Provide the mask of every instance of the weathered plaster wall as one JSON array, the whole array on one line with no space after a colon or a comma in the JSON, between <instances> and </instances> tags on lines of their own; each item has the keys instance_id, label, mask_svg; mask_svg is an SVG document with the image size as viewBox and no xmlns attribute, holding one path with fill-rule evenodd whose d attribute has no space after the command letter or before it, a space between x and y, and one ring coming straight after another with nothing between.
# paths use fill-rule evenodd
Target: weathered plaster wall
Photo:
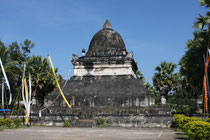
<instances>
[{"instance_id":1,"label":"weathered plaster wall","mask_svg":"<svg viewBox=\"0 0 210 140\"><path fill-rule=\"evenodd\" d=\"M124 64L95 64L91 67L87 67L83 65L75 65L74 68L74 76L102 76L106 75L104 76L110 75L114 76L115 75L131 75L135 77L136 77L136 76L132 68L132 65L128 63Z\"/></svg>"},{"instance_id":2,"label":"weathered plaster wall","mask_svg":"<svg viewBox=\"0 0 210 140\"><path fill-rule=\"evenodd\" d=\"M95 127L96 125L97 119L101 117L104 118L108 127L170 127L172 124L173 116L171 115L161 115L155 114L157 115L100 115L96 116L93 120L94 122L92 127ZM72 126L77 126L80 118L75 115L63 114L43 114L41 118L38 117L38 114L31 114L30 123L34 125L54 126L63 126L64 119L65 120L71 120L72 122ZM13 114L15 115L9 116L8 114L8 117L15 118L20 118L24 120L24 115L18 115L20 116ZM0 119L4 117L1 113L0 115Z\"/></svg>"},{"instance_id":3,"label":"weathered plaster wall","mask_svg":"<svg viewBox=\"0 0 210 140\"><path fill-rule=\"evenodd\" d=\"M139 107L152 106L156 103L155 102L154 98L150 97L151 96L147 96L141 97L143 96L135 97L127 97L127 99L121 101L119 97L97 97L95 94L94 96L90 95L88 96L73 96L69 98L68 99L72 106L84 106L89 107L106 106L112 106L125 107L129 107L133 106L134 107ZM61 100L56 102L51 106L66 106L66 105L65 101ZM44 106L48 106L52 104L52 100L45 99Z\"/></svg>"}]
</instances>

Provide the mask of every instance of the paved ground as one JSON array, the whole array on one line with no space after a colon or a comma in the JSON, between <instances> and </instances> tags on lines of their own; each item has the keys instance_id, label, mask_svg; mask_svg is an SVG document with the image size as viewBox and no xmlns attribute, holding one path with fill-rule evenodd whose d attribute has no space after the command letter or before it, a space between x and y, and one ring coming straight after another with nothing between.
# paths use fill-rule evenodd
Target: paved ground
<instances>
[{"instance_id":1,"label":"paved ground","mask_svg":"<svg viewBox=\"0 0 210 140\"><path fill-rule=\"evenodd\" d=\"M71 128L51 127L32 127L28 128L8 129L0 132L0 140L169 140L178 139L179 136L176 133L173 129L153 128Z\"/></svg>"}]
</instances>

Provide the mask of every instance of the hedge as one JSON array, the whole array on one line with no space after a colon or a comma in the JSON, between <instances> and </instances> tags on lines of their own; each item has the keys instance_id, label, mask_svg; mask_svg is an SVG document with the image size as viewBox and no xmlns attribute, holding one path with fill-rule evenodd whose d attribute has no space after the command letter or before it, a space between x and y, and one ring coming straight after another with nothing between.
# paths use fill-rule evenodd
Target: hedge
<instances>
[{"instance_id":1,"label":"hedge","mask_svg":"<svg viewBox=\"0 0 210 140\"><path fill-rule=\"evenodd\" d=\"M4 125L4 121L1 117L0 119L0 126L3 126Z\"/></svg>"},{"instance_id":2,"label":"hedge","mask_svg":"<svg viewBox=\"0 0 210 140\"><path fill-rule=\"evenodd\" d=\"M0 118L0 127L3 126L5 126L9 128L12 126L19 127L22 123L22 119L18 118L17 118L13 120L9 118L4 119Z\"/></svg>"},{"instance_id":3,"label":"hedge","mask_svg":"<svg viewBox=\"0 0 210 140\"><path fill-rule=\"evenodd\" d=\"M64 127L71 127L71 119L70 121L68 120L64 120L63 128Z\"/></svg>"},{"instance_id":4,"label":"hedge","mask_svg":"<svg viewBox=\"0 0 210 140\"><path fill-rule=\"evenodd\" d=\"M14 123L14 121L12 119L8 118L7 117L4 121L4 125L8 127L9 129Z\"/></svg>"},{"instance_id":5,"label":"hedge","mask_svg":"<svg viewBox=\"0 0 210 140\"><path fill-rule=\"evenodd\" d=\"M101 127L105 127L106 125L105 119L103 118L98 118L97 123L98 126Z\"/></svg>"},{"instance_id":6,"label":"hedge","mask_svg":"<svg viewBox=\"0 0 210 140\"><path fill-rule=\"evenodd\" d=\"M209 118L204 121L201 120L201 118L193 117L186 117L185 115L177 114L178 115L174 115L174 121L175 127L182 129L189 137L189 139L194 140L210 140L210 118Z\"/></svg>"},{"instance_id":7,"label":"hedge","mask_svg":"<svg viewBox=\"0 0 210 140\"><path fill-rule=\"evenodd\" d=\"M181 125L182 118L187 117L185 115L181 114L178 114L174 115L174 121L173 121L175 125L175 127L178 127L179 128L180 123Z\"/></svg>"},{"instance_id":8,"label":"hedge","mask_svg":"<svg viewBox=\"0 0 210 140\"><path fill-rule=\"evenodd\" d=\"M210 123L202 121L190 121L192 122L188 122L185 126L184 125L185 131L191 140L209 140L210 138Z\"/></svg>"},{"instance_id":9,"label":"hedge","mask_svg":"<svg viewBox=\"0 0 210 140\"><path fill-rule=\"evenodd\" d=\"M210 124L210 118L208 118L204 121L207 122L209 122Z\"/></svg>"},{"instance_id":10,"label":"hedge","mask_svg":"<svg viewBox=\"0 0 210 140\"><path fill-rule=\"evenodd\" d=\"M174 116L174 120L175 126L183 130L184 132L185 130L185 126L184 128L185 124L189 123L187 122L196 121L201 121L201 118L193 117L187 117L184 115L178 115L180 114Z\"/></svg>"},{"instance_id":11,"label":"hedge","mask_svg":"<svg viewBox=\"0 0 210 140\"><path fill-rule=\"evenodd\" d=\"M17 128L18 127L22 124L22 119L18 118L14 119L14 124Z\"/></svg>"}]
</instances>

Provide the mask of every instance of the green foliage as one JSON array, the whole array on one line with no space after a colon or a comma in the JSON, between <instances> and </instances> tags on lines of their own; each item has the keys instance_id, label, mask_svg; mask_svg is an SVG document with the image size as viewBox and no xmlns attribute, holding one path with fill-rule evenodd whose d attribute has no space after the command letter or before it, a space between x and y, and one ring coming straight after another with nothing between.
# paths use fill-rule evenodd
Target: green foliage
<instances>
[{"instance_id":1,"label":"green foliage","mask_svg":"<svg viewBox=\"0 0 210 140\"><path fill-rule=\"evenodd\" d=\"M175 125L175 127L179 128L179 124L181 124L181 119L185 117L185 115L181 114L176 114L175 116L174 114L174 118L173 122Z\"/></svg>"},{"instance_id":2,"label":"green foliage","mask_svg":"<svg viewBox=\"0 0 210 140\"><path fill-rule=\"evenodd\" d=\"M13 60L11 57L10 52L8 49L8 47L7 49L1 41L0 42L0 57L4 66L5 70L6 73L9 81L14 80L12 81L17 81L16 76L17 76L18 68L16 67L18 63L18 62ZM3 75L2 74L2 69L0 69L0 79Z\"/></svg>"},{"instance_id":3,"label":"green foliage","mask_svg":"<svg viewBox=\"0 0 210 140\"><path fill-rule=\"evenodd\" d=\"M179 74L174 72L175 68L176 70L177 65L171 62L170 63L163 61L165 62L161 62L160 66L155 67L155 70L156 72L153 77L153 84L155 88L159 93L163 93L166 98L166 102L167 101L167 97L169 92L172 92L176 90L177 88L178 82L180 77Z\"/></svg>"},{"instance_id":4,"label":"green foliage","mask_svg":"<svg viewBox=\"0 0 210 140\"><path fill-rule=\"evenodd\" d=\"M142 84L146 83L143 73L141 71L137 71L136 74L138 79L139 79Z\"/></svg>"},{"instance_id":5,"label":"green foliage","mask_svg":"<svg viewBox=\"0 0 210 140\"><path fill-rule=\"evenodd\" d=\"M21 106L18 107L18 105L14 110L14 112L19 113L24 113L25 109Z\"/></svg>"},{"instance_id":6,"label":"green foliage","mask_svg":"<svg viewBox=\"0 0 210 140\"><path fill-rule=\"evenodd\" d=\"M67 120L64 120L63 128L64 127L71 127L71 121Z\"/></svg>"},{"instance_id":7,"label":"green foliage","mask_svg":"<svg viewBox=\"0 0 210 140\"><path fill-rule=\"evenodd\" d=\"M210 121L210 119L208 119L204 122L205 121L201 121L201 119L196 117L185 117L187 116L180 114L176 114L178 115L174 115L174 123L177 128L181 128L189 137L192 140L206 140L210 138L210 123L207 121Z\"/></svg>"},{"instance_id":8,"label":"green foliage","mask_svg":"<svg viewBox=\"0 0 210 140\"><path fill-rule=\"evenodd\" d=\"M23 55L26 59L28 57L29 53L30 53L32 48L34 48L34 43L33 43L29 40L27 39L24 41L25 42L20 44L23 51Z\"/></svg>"},{"instance_id":9,"label":"green foliage","mask_svg":"<svg viewBox=\"0 0 210 140\"><path fill-rule=\"evenodd\" d=\"M8 127L9 129L14 123L14 121L12 119L8 118L7 117L4 121L4 125Z\"/></svg>"},{"instance_id":10,"label":"green foliage","mask_svg":"<svg viewBox=\"0 0 210 140\"><path fill-rule=\"evenodd\" d=\"M14 99L16 98L19 90L20 85L21 85L22 67L23 67L22 65L25 59L25 57L23 53L25 51L22 49L20 49L20 47L18 43L17 42L13 42L7 47L5 46L3 42L0 41L0 56L2 60L3 66L4 64L5 71L7 75L10 85L11 89L11 93L12 91ZM3 76L0 68L0 78ZM8 99L6 96L5 100L7 98L8 100L9 96ZM6 94L7 96L10 94Z\"/></svg>"},{"instance_id":11,"label":"green foliage","mask_svg":"<svg viewBox=\"0 0 210 140\"><path fill-rule=\"evenodd\" d=\"M98 118L97 123L98 126L101 127L105 127L106 126L105 119L103 118Z\"/></svg>"},{"instance_id":12,"label":"green foliage","mask_svg":"<svg viewBox=\"0 0 210 140\"><path fill-rule=\"evenodd\" d=\"M23 120L19 118L15 118L17 119L14 119L14 124L17 128L18 127L21 125L22 121Z\"/></svg>"},{"instance_id":13,"label":"green foliage","mask_svg":"<svg viewBox=\"0 0 210 140\"><path fill-rule=\"evenodd\" d=\"M194 33L194 38L190 40L188 40L186 44L186 48L187 50L185 54L181 59L179 63L180 67L180 72L186 81L185 88L186 89L193 95L196 102L196 109L200 109L198 105L197 100L202 93L203 82L204 68L204 61L203 57L207 52L207 48L209 48L210 34L210 12L208 11L207 11L206 15L199 15L194 24L195 29L196 29ZM206 7L209 11L210 5L210 1L208 0L200 0L200 5ZM208 72L208 76L210 74L209 70Z\"/></svg>"},{"instance_id":14,"label":"green foliage","mask_svg":"<svg viewBox=\"0 0 210 140\"><path fill-rule=\"evenodd\" d=\"M191 109L192 110L190 106L188 105L179 105L179 104L175 106L175 113L191 113Z\"/></svg>"},{"instance_id":15,"label":"green foliage","mask_svg":"<svg viewBox=\"0 0 210 140\"><path fill-rule=\"evenodd\" d=\"M23 71L23 63L26 62L26 71L31 73L32 81L32 91L34 91L33 96L37 97L40 104L41 105L43 105L44 97L47 94L53 90L56 86L53 75L51 69L51 68L47 59L40 56L30 56L31 51L34 46L35 46L33 42L27 39L22 43L18 44L17 42L13 42L7 47L5 46L3 42L0 41L0 56L6 72L11 88L13 95L13 104L15 104L14 101L19 93L20 93L21 89L20 89L22 81L21 82ZM61 83L63 80L61 75L58 75L58 79ZM0 78L3 76L0 68ZM18 101L17 99L18 103L21 97L21 96L18 96ZM56 73L59 70L55 69ZM9 97L4 98L8 100ZM5 95L9 96L9 93Z\"/></svg>"},{"instance_id":16,"label":"green foliage","mask_svg":"<svg viewBox=\"0 0 210 140\"><path fill-rule=\"evenodd\" d=\"M202 6L206 6L208 9L210 6L210 0L199 0L200 2L201 7Z\"/></svg>"},{"instance_id":17,"label":"green foliage","mask_svg":"<svg viewBox=\"0 0 210 140\"><path fill-rule=\"evenodd\" d=\"M146 82L146 81L142 72L140 71L139 71L136 73L137 77L145 88L153 95L154 95L155 99L155 104L158 105L160 104L160 97L158 93L154 88L152 85L151 86L149 82Z\"/></svg>"},{"instance_id":18,"label":"green foliage","mask_svg":"<svg viewBox=\"0 0 210 140\"><path fill-rule=\"evenodd\" d=\"M210 123L210 118L208 118L204 121Z\"/></svg>"},{"instance_id":19,"label":"green foliage","mask_svg":"<svg viewBox=\"0 0 210 140\"><path fill-rule=\"evenodd\" d=\"M1 117L0 119L0 126L3 126L4 125L4 121Z\"/></svg>"},{"instance_id":20,"label":"green foliage","mask_svg":"<svg viewBox=\"0 0 210 140\"><path fill-rule=\"evenodd\" d=\"M185 126L185 124L189 123L187 122L196 121L201 121L201 119L196 117L185 117L187 116L180 114L176 114L178 115L174 115L174 121L173 121L176 127L182 129L184 132L186 130L184 126Z\"/></svg>"},{"instance_id":21,"label":"green foliage","mask_svg":"<svg viewBox=\"0 0 210 140\"><path fill-rule=\"evenodd\" d=\"M195 111L195 102L191 94L181 87L181 88L177 89L179 90L172 94L169 94L168 99L168 104L172 111L172 112L178 114L176 113L183 114L193 114Z\"/></svg>"},{"instance_id":22,"label":"green foliage","mask_svg":"<svg viewBox=\"0 0 210 140\"><path fill-rule=\"evenodd\" d=\"M185 131L189 136L190 139L193 140L208 140L210 137L210 123L202 121L191 121L187 123L186 123L184 127Z\"/></svg>"},{"instance_id":23,"label":"green foliage","mask_svg":"<svg viewBox=\"0 0 210 140\"><path fill-rule=\"evenodd\" d=\"M181 124L179 125L180 129L181 127L183 131L186 131L187 129L185 127L186 124L193 121L202 121L202 119L201 118L193 117L185 117L181 119Z\"/></svg>"},{"instance_id":24,"label":"green foliage","mask_svg":"<svg viewBox=\"0 0 210 140\"><path fill-rule=\"evenodd\" d=\"M194 24L194 26L197 30L205 32L209 35L209 31L210 19L210 12L208 11L207 10L207 14L205 16L199 15L199 16ZM208 10L210 9L210 1L208 0L200 0L200 4L201 6L205 6L207 9ZM206 29L207 27L207 31Z\"/></svg>"},{"instance_id":25,"label":"green foliage","mask_svg":"<svg viewBox=\"0 0 210 140\"><path fill-rule=\"evenodd\" d=\"M184 77L186 81L185 85L185 89L192 93L194 97L198 97L202 92L202 85L203 75L204 65L203 54L206 54L206 47L208 47L204 44L206 43L202 34L203 33L195 32L194 35L194 39L188 41L187 44L186 48L188 49L185 54L181 59L179 63L181 67L180 70L181 73ZM199 81L201 82L198 82Z\"/></svg>"},{"instance_id":26,"label":"green foliage","mask_svg":"<svg viewBox=\"0 0 210 140\"><path fill-rule=\"evenodd\" d=\"M29 58L27 62L27 71L29 71L31 75L32 84L32 88L36 95L41 105L43 105L45 94L46 96L49 92L53 91L56 86L56 85L52 71L49 63L47 59L42 57L43 56L33 56ZM59 77L61 77L59 82L61 82L62 78L59 74ZM55 73L56 72L59 70L55 69Z\"/></svg>"}]
</instances>

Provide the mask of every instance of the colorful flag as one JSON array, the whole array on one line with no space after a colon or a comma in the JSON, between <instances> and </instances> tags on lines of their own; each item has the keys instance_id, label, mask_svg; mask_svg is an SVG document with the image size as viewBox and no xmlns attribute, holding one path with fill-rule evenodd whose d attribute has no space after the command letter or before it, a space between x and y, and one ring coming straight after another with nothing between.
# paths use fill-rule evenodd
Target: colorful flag
<instances>
[{"instance_id":1,"label":"colorful flag","mask_svg":"<svg viewBox=\"0 0 210 140\"><path fill-rule=\"evenodd\" d=\"M57 80L54 68L52 61L50 56L48 54L48 56L51 66L54 76L56 82L59 90L65 102L68 106L70 109L71 107L71 106L65 97L60 87L58 80Z\"/></svg>"}]
</instances>

